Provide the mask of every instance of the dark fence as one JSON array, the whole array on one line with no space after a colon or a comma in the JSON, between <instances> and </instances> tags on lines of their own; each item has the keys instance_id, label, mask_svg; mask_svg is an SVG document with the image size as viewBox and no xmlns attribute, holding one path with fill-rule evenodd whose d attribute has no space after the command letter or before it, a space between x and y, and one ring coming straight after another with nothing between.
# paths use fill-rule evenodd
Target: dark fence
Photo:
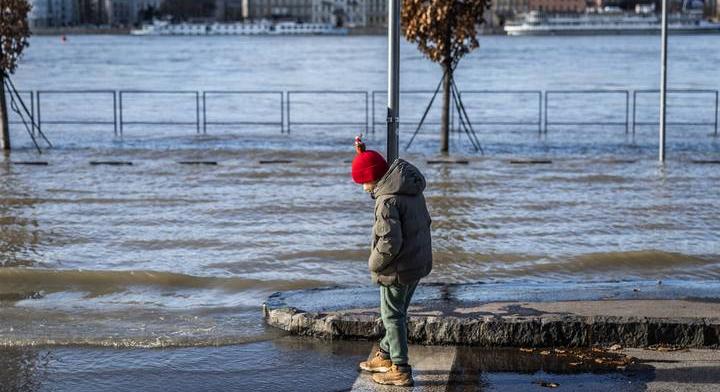
<instances>
[{"instance_id":1,"label":"dark fence","mask_svg":"<svg viewBox=\"0 0 720 392\"><path fill-rule=\"evenodd\" d=\"M112 128L115 135L122 137L129 126L168 127L189 126L198 134L222 127L230 128L262 126L280 128L280 133L289 133L296 126L350 126L374 132L377 125L385 125L385 91L335 90L260 91L248 90L209 91L167 90L41 90L21 92L40 128L52 125ZM546 134L549 128L559 126L612 126L624 128L626 133L635 133L636 127L657 125L657 90L468 90L459 93L475 127L524 127ZM674 89L668 91L668 125L712 127L714 136L718 135L719 90L702 89ZM432 90L410 90L401 92L404 104L401 110L402 125L415 128L432 95ZM441 99L437 97L426 125L439 125L439 108ZM21 120L11 112L10 119L14 125ZM451 127L456 120L453 112ZM689 102L690 96L698 102Z\"/></svg>"},{"instance_id":2,"label":"dark fence","mask_svg":"<svg viewBox=\"0 0 720 392\"><path fill-rule=\"evenodd\" d=\"M287 132L290 133L293 125L336 126L358 126L363 128L367 134L368 129L369 114L368 103L368 91L356 91L300 90L287 92ZM293 101L296 105L303 105L309 108L306 112L313 112L311 118L302 120L293 120L291 108ZM359 104L360 109L352 109L342 112L337 112L338 103L344 99L346 104ZM355 116L361 117L364 110L364 120L350 121L346 118L348 114ZM333 101L318 102L322 97L331 98ZM320 120L316 115L320 113ZM338 120L332 118L337 116ZM305 100L301 99L305 96ZM329 117L332 119L324 119Z\"/></svg>"},{"instance_id":3,"label":"dark fence","mask_svg":"<svg viewBox=\"0 0 720 392\"><path fill-rule=\"evenodd\" d=\"M115 135L118 135L117 102L117 93L113 90L41 90L36 93L37 105L37 113L36 115L38 127L42 130L44 125L104 125L111 126ZM94 97L92 99L108 99L112 104L111 112L109 116L98 116L99 112L97 111L78 110L80 105L87 101L89 97ZM73 99L81 99L81 101L73 101ZM46 115L43 116L44 111Z\"/></svg>"},{"instance_id":4,"label":"dark fence","mask_svg":"<svg viewBox=\"0 0 720 392\"><path fill-rule=\"evenodd\" d=\"M473 125L484 126L482 125L501 126L532 126L534 130L537 127L538 133L542 133L542 91L538 90L471 90L459 92L461 99L465 97L463 105L469 113L475 113L484 114L485 116L479 118L474 116L470 119ZM495 102L499 101L501 105L511 106L520 103L522 104L520 112L525 112L526 116L517 116L515 111L512 116L507 116L507 113L496 102L493 106L489 103L474 105L473 96L489 96L495 98ZM497 116L502 116L506 119L499 120Z\"/></svg>"},{"instance_id":5,"label":"dark fence","mask_svg":"<svg viewBox=\"0 0 720 392\"><path fill-rule=\"evenodd\" d=\"M403 120L400 125L415 128L419 125L423 112L429 103L434 91L430 90L404 90L400 92L400 100L402 103L401 111ZM371 107L370 130L373 134L376 130L376 125L385 125L387 120L387 91L381 90L375 90L371 92ZM435 115L425 119L423 124L428 125L439 125L440 122L437 114L441 104L442 100L439 94L433 102L433 107L436 108ZM451 111L450 126L454 130L455 116L455 112ZM378 101L380 97L382 101Z\"/></svg>"},{"instance_id":6,"label":"dark fence","mask_svg":"<svg viewBox=\"0 0 720 392\"><path fill-rule=\"evenodd\" d=\"M713 126L713 136L718 136L718 120L719 100L719 90L678 89L667 89L668 99L683 95L709 95L712 99L713 105L708 107L712 113L712 119L704 121L679 121L675 120L666 122L666 125L706 126ZM637 126L650 125L659 125L659 121L637 121L638 97L644 95L659 95L655 102L658 103L660 90L655 90L637 90L633 91L633 113L632 117L633 121L632 130L634 135ZM696 110L690 110L689 114L694 118L698 115ZM677 105L666 105L669 112L673 107L677 107ZM698 109L693 104L690 109Z\"/></svg>"},{"instance_id":7,"label":"dark fence","mask_svg":"<svg viewBox=\"0 0 720 392\"><path fill-rule=\"evenodd\" d=\"M545 91L544 104L544 132L547 133L548 127L552 125L562 125L585 126L589 125L612 126L624 126L626 134L629 130L629 90L549 90ZM595 98L599 95L612 96L616 99L624 100L624 121L606 120L599 119L590 121L570 119L560 120L551 120L548 108L551 97L555 96L567 97L559 104L566 107L570 106L570 110L574 113L585 113L586 117L593 110L597 110L599 106L607 105L607 101L601 102L591 100L588 98ZM573 101L567 101L568 96L573 96ZM608 118L617 117L616 111ZM594 113L606 116L605 110L600 113Z\"/></svg>"},{"instance_id":8,"label":"dark fence","mask_svg":"<svg viewBox=\"0 0 720 392\"><path fill-rule=\"evenodd\" d=\"M123 135L124 129L126 125L163 125L194 126L198 135L201 131L200 114L200 95L198 91L170 90L163 91L155 90L124 90L119 92L119 123L120 135ZM157 120L126 120L127 113L126 112L128 102L126 97L134 97L151 96L156 97L160 96L166 99L171 99L171 101L164 101L165 104L158 108L160 112L164 116ZM172 119L177 112L168 112L166 104L178 104L177 97L190 97L186 99L194 99L194 103L195 121L177 121ZM158 101L154 101L153 104L158 104Z\"/></svg>"},{"instance_id":9,"label":"dark fence","mask_svg":"<svg viewBox=\"0 0 720 392\"><path fill-rule=\"evenodd\" d=\"M279 126L281 133L284 133L285 100L283 91L203 91L202 96L203 119L202 124L203 133L207 133L208 125L223 126L253 125L262 126ZM234 112L242 112L244 108L249 107L256 111L260 112L261 119L253 120L244 117L240 120L235 120L224 117L215 121L208 110L208 104L213 98L221 100L224 105L221 109L223 113ZM268 104L277 99L274 103L279 105L280 115L278 121L269 121L263 118L272 119L271 113L265 113L270 109L269 105L260 105L258 98L262 104ZM227 98L235 98L241 97L246 99L237 106L229 103L234 101Z\"/></svg>"}]
</instances>

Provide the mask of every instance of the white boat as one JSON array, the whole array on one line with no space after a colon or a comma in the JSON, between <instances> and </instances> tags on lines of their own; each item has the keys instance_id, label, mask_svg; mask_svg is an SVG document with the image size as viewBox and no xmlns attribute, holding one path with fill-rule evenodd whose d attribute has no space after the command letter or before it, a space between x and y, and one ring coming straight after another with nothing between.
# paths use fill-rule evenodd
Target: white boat
<instances>
[{"instance_id":1,"label":"white boat","mask_svg":"<svg viewBox=\"0 0 720 392\"><path fill-rule=\"evenodd\" d=\"M583 35L606 34L655 34L660 32L661 26L660 17L653 12L624 13L620 12L591 12L573 15L546 15L534 11L527 14L520 20L506 24L503 28L508 35ZM706 33L720 33L720 23L715 23L702 19L702 15L695 13L669 14L668 21L668 28L671 33L693 34Z\"/></svg>"},{"instance_id":2,"label":"white boat","mask_svg":"<svg viewBox=\"0 0 720 392\"><path fill-rule=\"evenodd\" d=\"M348 33L347 28L338 28L330 24L310 23L301 23L290 21L273 22L266 20L251 22L221 23L171 23L167 21L156 20L149 24L145 24L141 28L131 30L130 34L135 35L256 35L344 35Z\"/></svg>"}]
</instances>

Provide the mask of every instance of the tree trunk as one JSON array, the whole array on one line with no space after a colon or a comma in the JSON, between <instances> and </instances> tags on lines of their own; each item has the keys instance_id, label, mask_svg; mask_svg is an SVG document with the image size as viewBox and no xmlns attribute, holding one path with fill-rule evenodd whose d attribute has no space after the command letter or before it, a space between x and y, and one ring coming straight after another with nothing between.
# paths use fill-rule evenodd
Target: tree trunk
<instances>
[{"instance_id":1,"label":"tree trunk","mask_svg":"<svg viewBox=\"0 0 720 392\"><path fill-rule=\"evenodd\" d=\"M8 116L6 99L5 92L4 77L4 73L0 71L0 144L2 149L6 151L10 150L11 146L10 144L10 140Z\"/></svg>"},{"instance_id":2,"label":"tree trunk","mask_svg":"<svg viewBox=\"0 0 720 392\"><path fill-rule=\"evenodd\" d=\"M440 150L442 154L449 154L449 136L450 104L452 71L448 62L443 63L444 76L443 83L443 96L441 118L441 131L440 140L441 148Z\"/></svg>"}]
</instances>

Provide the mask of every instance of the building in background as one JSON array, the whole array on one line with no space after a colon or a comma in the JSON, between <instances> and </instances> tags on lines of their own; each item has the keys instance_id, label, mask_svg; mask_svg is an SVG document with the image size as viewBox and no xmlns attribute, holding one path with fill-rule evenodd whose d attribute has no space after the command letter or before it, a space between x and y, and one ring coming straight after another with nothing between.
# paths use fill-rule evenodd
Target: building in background
<instances>
[{"instance_id":1,"label":"building in background","mask_svg":"<svg viewBox=\"0 0 720 392\"><path fill-rule=\"evenodd\" d=\"M316 23L331 24L337 27L346 27L350 28L359 27L365 27L367 24L367 13L366 0L312 0L312 17L311 22Z\"/></svg>"},{"instance_id":2,"label":"building in background","mask_svg":"<svg viewBox=\"0 0 720 392\"><path fill-rule=\"evenodd\" d=\"M511 18L519 14L528 12L530 10L529 5L529 0L492 0L492 3L490 11L495 14L498 18L503 19Z\"/></svg>"},{"instance_id":3,"label":"building in background","mask_svg":"<svg viewBox=\"0 0 720 392\"><path fill-rule=\"evenodd\" d=\"M585 12L587 6L585 0L528 0L528 6L529 10L534 11L557 13L576 13Z\"/></svg>"},{"instance_id":4,"label":"building in background","mask_svg":"<svg viewBox=\"0 0 720 392\"><path fill-rule=\"evenodd\" d=\"M99 9L104 10L106 23L112 25L120 25L127 26L134 25L140 22L142 12L150 8L157 10L161 7L162 0L102 0L102 5Z\"/></svg>"},{"instance_id":5,"label":"building in background","mask_svg":"<svg viewBox=\"0 0 720 392\"><path fill-rule=\"evenodd\" d=\"M265 19L280 19L293 20L303 22L310 22L312 19L312 5L313 0L247 0L247 9L247 18L254 20Z\"/></svg>"},{"instance_id":6,"label":"building in background","mask_svg":"<svg viewBox=\"0 0 720 392\"><path fill-rule=\"evenodd\" d=\"M215 19L218 21L237 21L245 19L248 17L247 12L248 0L216 0L215 7Z\"/></svg>"},{"instance_id":7,"label":"building in background","mask_svg":"<svg viewBox=\"0 0 720 392\"><path fill-rule=\"evenodd\" d=\"M368 27L387 27L388 7L387 0L366 0L366 12L367 14L366 19Z\"/></svg>"},{"instance_id":8,"label":"building in background","mask_svg":"<svg viewBox=\"0 0 720 392\"><path fill-rule=\"evenodd\" d=\"M102 7L104 3L99 0L77 0L77 12L78 18L77 23L81 25L96 25L105 23L106 13Z\"/></svg>"},{"instance_id":9,"label":"building in background","mask_svg":"<svg viewBox=\"0 0 720 392\"><path fill-rule=\"evenodd\" d=\"M28 16L28 20L31 28L40 28L68 26L76 24L78 20L78 16L76 4L76 0L29 0L32 8Z\"/></svg>"}]
</instances>

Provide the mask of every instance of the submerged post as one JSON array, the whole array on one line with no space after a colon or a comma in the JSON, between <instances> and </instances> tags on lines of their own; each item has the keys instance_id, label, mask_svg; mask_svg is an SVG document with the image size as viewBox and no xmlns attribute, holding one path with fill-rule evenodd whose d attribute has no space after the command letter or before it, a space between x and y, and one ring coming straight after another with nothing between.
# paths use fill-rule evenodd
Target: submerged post
<instances>
[{"instance_id":1,"label":"submerged post","mask_svg":"<svg viewBox=\"0 0 720 392\"><path fill-rule=\"evenodd\" d=\"M668 0L662 0L661 34L661 72L660 95L660 107L659 130L659 161L664 163L665 157L666 123L666 109L667 65L667 4Z\"/></svg>"},{"instance_id":2,"label":"submerged post","mask_svg":"<svg viewBox=\"0 0 720 392\"><path fill-rule=\"evenodd\" d=\"M7 151L11 150L9 123L8 118L4 80L5 76L3 71L0 69L0 149Z\"/></svg>"},{"instance_id":3,"label":"submerged post","mask_svg":"<svg viewBox=\"0 0 720 392\"><path fill-rule=\"evenodd\" d=\"M399 56L400 34L400 14L401 0L390 0L388 4L389 13L388 14L388 80L387 127L387 159L390 164L398 158L399 132Z\"/></svg>"}]
</instances>

